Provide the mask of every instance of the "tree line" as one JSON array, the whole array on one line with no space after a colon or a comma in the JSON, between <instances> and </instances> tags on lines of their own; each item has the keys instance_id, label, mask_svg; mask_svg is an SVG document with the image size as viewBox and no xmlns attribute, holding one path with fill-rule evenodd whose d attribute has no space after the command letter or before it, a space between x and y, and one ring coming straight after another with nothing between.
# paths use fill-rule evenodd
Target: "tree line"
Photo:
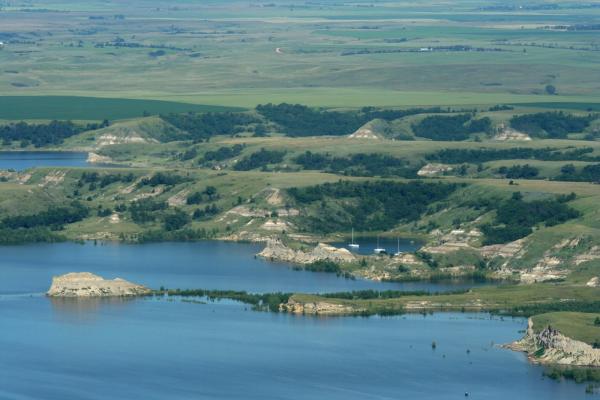
<instances>
[{"instance_id":1,"label":"tree line","mask_svg":"<svg viewBox=\"0 0 600 400\"><path fill-rule=\"evenodd\" d=\"M528 164L522 165L514 165L510 167L503 166L497 169L497 173L504 175L508 179L536 179L539 175L539 169L535 167Z\"/></svg>"},{"instance_id":2,"label":"tree line","mask_svg":"<svg viewBox=\"0 0 600 400\"><path fill-rule=\"evenodd\" d=\"M547 112L531 114L517 115L512 117L510 121L510 126L517 130L528 134L533 137L559 139L566 138L569 133L575 133L582 132L597 116L590 115L584 116L577 116L559 111L557 112Z\"/></svg>"},{"instance_id":3,"label":"tree line","mask_svg":"<svg viewBox=\"0 0 600 400\"><path fill-rule=\"evenodd\" d=\"M529 201L524 201L521 192L514 192L511 198L502 202L495 208L496 214L494 219L491 223L483 225L481 229L484 234L484 245L510 242L530 235L533 231L533 227L543 223L546 226L553 226L581 216L580 212L570 207L565 203L574 199L575 195L558 197L550 199Z\"/></svg>"},{"instance_id":4,"label":"tree line","mask_svg":"<svg viewBox=\"0 0 600 400\"><path fill-rule=\"evenodd\" d=\"M0 244L5 245L18 244L36 242L57 242L66 240L66 238L58 232L64 229L65 225L81 221L89 215L89 209L79 202L75 201L67 206L63 207L52 206L46 210L33 214L6 217L0 221Z\"/></svg>"},{"instance_id":5,"label":"tree line","mask_svg":"<svg viewBox=\"0 0 600 400\"><path fill-rule=\"evenodd\" d=\"M96 172L83 172L80 178L77 183L77 187L82 187L86 184L89 184L89 190L92 191L98 187L103 188L117 182L130 183L134 181L136 177L133 173L122 174L120 173L104 173L104 174Z\"/></svg>"},{"instance_id":6,"label":"tree line","mask_svg":"<svg viewBox=\"0 0 600 400\"><path fill-rule=\"evenodd\" d=\"M299 188L288 188L288 194L299 205L305 207L306 214L299 223L304 229L315 232L328 233L338 231L347 231L352 227L358 230L367 231L387 230L402 222L408 222L418 220L427 209L428 205L446 198L464 184L444 183L426 183L419 181L404 183L377 181L360 182L340 181L339 182Z\"/></svg>"},{"instance_id":7,"label":"tree line","mask_svg":"<svg viewBox=\"0 0 600 400\"><path fill-rule=\"evenodd\" d=\"M221 147L216 150L212 151L208 151L204 154L200 160L200 163L205 163L213 161L220 162L240 155L244 148L245 148L245 144L238 144L231 146L225 146Z\"/></svg>"},{"instance_id":8,"label":"tree line","mask_svg":"<svg viewBox=\"0 0 600 400\"><path fill-rule=\"evenodd\" d=\"M560 173L554 180L563 181L595 182L597 183L600 182L600 164L587 165L579 169L578 169L572 164L566 164L561 168Z\"/></svg>"},{"instance_id":9,"label":"tree line","mask_svg":"<svg viewBox=\"0 0 600 400\"><path fill-rule=\"evenodd\" d=\"M283 159L286 153L285 151L271 150L266 150L265 148L261 148L258 152L255 152L245 157L240 160L234 165L233 169L237 171L247 171L259 168L264 168L270 164L277 164L283 161Z\"/></svg>"},{"instance_id":10,"label":"tree line","mask_svg":"<svg viewBox=\"0 0 600 400\"><path fill-rule=\"evenodd\" d=\"M382 177L393 176L397 176L409 178L416 178L418 168L414 167L410 167L408 162L402 159L386 155L374 153L369 154L363 153L358 153L343 157L335 157L327 153L314 153L310 151L306 152L295 157L293 161L304 169L309 170L317 170L352 176L378 176Z\"/></svg>"},{"instance_id":11,"label":"tree line","mask_svg":"<svg viewBox=\"0 0 600 400\"><path fill-rule=\"evenodd\" d=\"M479 119L472 119L472 114L458 114L460 115L448 116L433 115L425 117L424 119L412 125L413 133L417 136L427 138L436 141L460 141L468 139L471 134L479 132L488 132L491 128L491 119L487 117Z\"/></svg>"},{"instance_id":12,"label":"tree line","mask_svg":"<svg viewBox=\"0 0 600 400\"><path fill-rule=\"evenodd\" d=\"M474 163L481 163L491 161L513 159L534 159L544 161L600 161L600 157L588 155L595 150L589 147L569 149L551 148L552 147L540 148L516 147L515 148L501 149L479 148L481 149L444 149L425 155L425 159L429 161L439 162L449 164Z\"/></svg>"},{"instance_id":13,"label":"tree line","mask_svg":"<svg viewBox=\"0 0 600 400\"><path fill-rule=\"evenodd\" d=\"M211 112L209 113L196 113L174 114L161 115L162 119L179 129L183 133L171 135L173 136L165 139L165 141L185 140L202 141L207 141L211 137L217 135L231 135L245 131L247 125L261 121L251 114L236 112Z\"/></svg>"},{"instance_id":14,"label":"tree line","mask_svg":"<svg viewBox=\"0 0 600 400\"><path fill-rule=\"evenodd\" d=\"M5 217L1 222L1 227L11 229L29 229L39 227L46 227L52 230L62 230L65 225L81 221L89 215L89 209L78 201L74 201L67 207L59 207L53 206L44 211L28 215L21 215Z\"/></svg>"},{"instance_id":15,"label":"tree line","mask_svg":"<svg viewBox=\"0 0 600 400\"><path fill-rule=\"evenodd\" d=\"M139 187L148 186L155 187L161 185L170 186L174 186L181 183L187 182L191 180L191 178L171 173L158 172L151 177L146 177L141 180L138 184Z\"/></svg>"},{"instance_id":16,"label":"tree line","mask_svg":"<svg viewBox=\"0 0 600 400\"><path fill-rule=\"evenodd\" d=\"M333 111L311 108L303 105L283 103L275 105L271 103L257 106L255 110L265 118L279 125L285 134L296 137L305 136L333 135L338 136L351 134L363 125L374 119L382 119L390 121L412 115L427 113L436 113L453 112L449 109L444 110L438 107L402 109L380 109L373 107L365 107L359 110L347 111Z\"/></svg>"},{"instance_id":17,"label":"tree line","mask_svg":"<svg viewBox=\"0 0 600 400\"><path fill-rule=\"evenodd\" d=\"M11 123L0 127L0 139L4 145L9 145L13 142L20 142L21 147L26 147L30 145L37 147L41 147L53 145L60 145L65 139L88 130L93 130L102 128L108 126L109 122L106 120L101 123L93 123L85 125L77 125L70 121L58 121L54 120L46 124L30 124L25 122Z\"/></svg>"}]
</instances>

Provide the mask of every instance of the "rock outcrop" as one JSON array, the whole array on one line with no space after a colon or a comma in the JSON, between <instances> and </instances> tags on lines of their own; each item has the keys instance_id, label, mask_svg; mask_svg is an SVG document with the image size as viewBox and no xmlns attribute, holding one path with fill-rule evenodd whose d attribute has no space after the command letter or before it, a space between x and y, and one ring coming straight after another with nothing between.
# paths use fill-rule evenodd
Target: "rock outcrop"
<instances>
[{"instance_id":1,"label":"rock outcrop","mask_svg":"<svg viewBox=\"0 0 600 400\"><path fill-rule=\"evenodd\" d=\"M600 258L600 246L594 245L596 246L592 246L589 250L582 254L579 254L575 257L574 262L575 265L579 265L583 263L595 260L599 258Z\"/></svg>"},{"instance_id":2,"label":"rock outcrop","mask_svg":"<svg viewBox=\"0 0 600 400\"><path fill-rule=\"evenodd\" d=\"M340 263L346 263L355 262L356 258L349 250L342 248L337 248L320 242L315 248L308 252L292 249L286 246L278 239L272 239L267 242L266 247L257 256L274 261L280 261L301 264L308 264L318 261L327 260Z\"/></svg>"},{"instance_id":3,"label":"rock outcrop","mask_svg":"<svg viewBox=\"0 0 600 400\"><path fill-rule=\"evenodd\" d=\"M353 133L348 136L351 139L382 139L386 133L390 130L388 122L380 119L376 119L368 122Z\"/></svg>"},{"instance_id":4,"label":"rock outcrop","mask_svg":"<svg viewBox=\"0 0 600 400\"><path fill-rule=\"evenodd\" d=\"M592 277L586 284L586 286L591 287L600 287L600 278L598 277Z\"/></svg>"},{"instance_id":5,"label":"rock outcrop","mask_svg":"<svg viewBox=\"0 0 600 400\"><path fill-rule=\"evenodd\" d=\"M49 297L107 297L130 296L136 296L149 294L151 290L141 285L135 284L119 278L112 280L106 280L99 276L86 272L79 273L70 273L63 275L53 277L51 286L47 294Z\"/></svg>"},{"instance_id":6,"label":"rock outcrop","mask_svg":"<svg viewBox=\"0 0 600 400\"><path fill-rule=\"evenodd\" d=\"M95 164L108 164L113 163L113 161L110 157L101 155L93 152L89 152L87 158L86 162L88 163Z\"/></svg>"},{"instance_id":7,"label":"rock outcrop","mask_svg":"<svg viewBox=\"0 0 600 400\"><path fill-rule=\"evenodd\" d=\"M575 366L600 367L600 349L596 349L586 343L572 339L560 333L558 330L548 327L537 333L534 331L532 318L528 319L528 328L523 339L505 346L511 350L520 351L527 353L531 361L543 364L551 364Z\"/></svg>"},{"instance_id":8,"label":"rock outcrop","mask_svg":"<svg viewBox=\"0 0 600 400\"><path fill-rule=\"evenodd\" d=\"M439 175L452 171L454 168L448 165L436 163L431 163L422 167L417 173L418 176L425 177L429 177Z\"/></svg>"},{"instance_id":9,"label":"rock outcrop","mask_svg":"<svg viewBox=\"0 0 600 400\"><path fill-rule=\"evenodd\" d=\"M339 304L335 304L321 301L313 302L300 302L290 298L287 303L280 304L279 309L280 312L286 312L296 314L323 315L342 315L355 314L364 310L353 308L355 307Z\"/></svg>"},{"instance_id":10,"label":"rock outcrop","mask_svg":"<svg viewBox=\"0 0 600 400\"><path fill-rule=\"evenodd\" d=\"M498 257L509 258L516 257L518 253L522 251L525 243L525 239L520 239L518 240L504 244L499 244L484 246L479 249L482 256L490 258L500 256Z\"/></svg>"},{"instance_id":11,"label":"rock outcrop","mask_svg":"<svg viewBox=\"0 0 600 400\"><path fill-rule=\"evenodd\" d=\"M532 140L530 136L524 133L515 130L503 124L500 124L495 135L494 134L493 140L500 141L530 141Z\"/></svg>"}]
</instances>

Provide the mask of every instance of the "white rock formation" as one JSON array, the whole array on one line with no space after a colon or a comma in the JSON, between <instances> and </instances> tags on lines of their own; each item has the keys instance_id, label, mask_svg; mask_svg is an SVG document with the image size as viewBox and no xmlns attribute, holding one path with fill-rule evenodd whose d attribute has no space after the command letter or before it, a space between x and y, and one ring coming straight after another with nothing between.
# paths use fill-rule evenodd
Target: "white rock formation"
<instances>
[{"instance_id":1,"label":"white rock formation","mask_svg":"<svg viewBox=\"0 0 600 400\"><path fill-rule=\"evenodd\" d=\"M448 165L436 163L431 163L422 167L417 173L418 176L426 177L439 175L453 170L453 167Z\"/></svg>"},{"instance_id":2,"label":"white rock formation","mask_svg":"<svg viewBox=\"0 0 600 400\"><path fill-rule=\"evenodd\" d=\"M295 250L286 246L278 239L272 239L267 242L267 246L257 255L266 259L301 264L307 264L318 261L327 260L342 263L347 263L356 261L356 257L348 250L343 248L337 248L333 246L322 243L320 243L308 253L301 250Z\"/></svg>"},{"instance_id":3,"label":"white rock formation","mask_svg":"<svg viewBox=\"0 0 600 400\"><path fill-rule=\"evenodd\" d=\"M493 140L500 141L530 141L532 140L530 136L524 133L515 130L503 124L502 124L497 128L497 132L493 138Z\"/></svg>"},{"instance_id":4,"label":"white rock formation","mask_svg":"<svg viewBox=\"0 0 600 400\"><path fill-rule=\"evenodd\" d=\"M548 327L544 329L539 333L535 333L531 317L528 322L528 327L527 332L524 338L518 341L505 346L507 348L517 351L522 351L527 353L532 361L538 362L544 364L554 364L575 366L600 367L600 349L595 349L589 344L569 338L565 336L555 329Z\"/></svg>"},{"instance_id":5,"label":"white rock formation","mask_svg":"<svg viewBox=\"0 0 600 400\"><path fill-rule=\"evenodd\" d=\"M363 311L365 309L357 309L351 306L339 304L335 304L322 301L312 302L300 302L296 301L292 298L290 298L287 303L280 304L279 309L280 312L287 312L295 314L324 315L339 315L352 314Z\"/></svg>"},{"instance_id":6,"label":"white rock formation","mask_svg":"<svg viewBox=\"0 0 600 400\"><path fill-rule=\"evenodd\" d=\"M99 276L86 272L70 273L63 275L53 277L51 286L47 294L49 297L98 297L121 296L136 296L149 294L151 290L143 286L129 282L119 278L112 280L106 280Z\"/></svg>"},{"instance_id":7,"label":"white rock formation","mask_svg":"<svg viewBox=\"0 0 600 400\"><path fill-rule=\"evenodd\" d=\"M351 139L382 139L383 133L389 130L389 125L386 120L376 119L368 122L353 133L348 136Z\"/></svg>"},{"instance_id":8,"label":"white rock formation","mask_svg":"<svg viewBox=\"0 0 600 400\"><path fill-rule=\"evenodd\" d=\"M89 152L88 155L86 162L88 163L95 164L109 164L113 162L111 158L107 156L103 156L93 152Z\"/></svg>"},{"instance_id":9,"label":"white rock formation","mask_svg":"<svg viewBox=\"0 0 600 400\"><path fill-rule=\"evenodd\" d=\"M525 239L519 239L509 243L503 244L499 244L484 246L480 248L480 252L482 256L487 257L494 257L498 256L506 258L516 257L523 248L525 243Z\"/></svg>"},{"instance_id":10,"label":"white rock formation","mask_svg":"<svg viewBox=\"0 0 600 400\"><path fill-rule=\"evenodd\" d=\"M592 277L586 284L586 286L591 287L600 287L600 278L598 277Z\"/></svg>"}]
</instances>

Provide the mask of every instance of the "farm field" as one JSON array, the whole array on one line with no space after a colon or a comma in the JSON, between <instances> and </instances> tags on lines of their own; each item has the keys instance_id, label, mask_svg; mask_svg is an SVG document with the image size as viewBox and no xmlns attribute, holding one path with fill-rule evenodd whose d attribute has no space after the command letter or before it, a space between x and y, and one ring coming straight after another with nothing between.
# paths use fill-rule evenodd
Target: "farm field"
<instances>
[{"instance_id":1,"label":"farm field","mask_svg":"<svg viewBox=\"0 0 600 400\"><path fill-rule=\"evenodd\" d=\"M26 8L15 5L4 7L2 15L0 88L2 95L34 96L47 95L144 99L251 108L258 104L286 102L328 107L436 105L487 105L511 103L571 103L594 104L600 102L598 95L600 45L594 32L589 30L568 30L563 27L592 24L600 19L598 8L565 7L525 10L507 7L499 10L474 2L456 2L450 15L444 6L426 2L414 6L403 3L374 2L371 7L362 7L357 3L299 6L286 0L267 6L230 0L219 2L186 3L175 7L157 1L149 8L145 2L135 2L125 7L115 2L55 2L42 0L29 3ZM180 106L157 103L144 105L150 113L181 110ZM24 113L11 117L25 119L44 113ZM137 116L137 108L135 114L112 112L115 118ZM545 91L547 84L556 87L555 93L549 96Z\"/></svg>"}]
</instances>

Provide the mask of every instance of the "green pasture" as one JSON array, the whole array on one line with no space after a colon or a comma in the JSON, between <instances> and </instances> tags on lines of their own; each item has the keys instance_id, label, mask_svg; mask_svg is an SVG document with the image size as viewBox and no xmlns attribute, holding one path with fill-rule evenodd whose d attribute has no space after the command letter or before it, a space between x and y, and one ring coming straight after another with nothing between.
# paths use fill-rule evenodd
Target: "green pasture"
<instances>
[{"instance_id":1,"label":"green pasture","mask_svg":"<svg viewBox=\"0 0 600 400\"><path fill-rule=\"evenodd\" d=\"M73 96L0 96L0 119L11 120L101 120L106 119L113 120L131 118L164 113L181 113L191 111L201 112L212 111L229 111L238 109L229 107L154 100L147 100L120 98L83 97Z\"/></svg>"},{"instance_id":2,"label":"green pasture","mask_svg":"<svg viewBox=\"0 0 600 400\"><path fill-rule=\"evenodd\" d=\"M152 6L138 0L127 4L108 2L59 2L39 0L27 5L29 13L13 8L4 9L3 31L9 39L0 51L0 92L5 96L22 96L21 101L0 98L0 119L119 119L172 111L207 110L201 106L249 107L264 103L291 102L323 107L398 106L440 105L459 106L530 103L546 107L545 103L560 103L569 109L596 109L600 103L600 53L595 32L538 29L542 26L588 23L598 18L598 10L573 10L566 5L551 11L481 12L485 2L452 1L452 13L444 5L432 2L408 3L377 3L370 7L335 2L330 5L298 4L282 0L271 7L255 7L237 2L185 2L181 8ZM445 51L398 53L401 49L441 46L468 46L503 51ZM65 99L71 97L148 100L123 104L110 100ZM28 96L60 96L40 105ZM557 88L557 95L547 95L543 89L550 83ZM117 14L123 15L124 21L113 18ZM407 38L406 42L386 41Z\"/></svg>"}]
</instances>

